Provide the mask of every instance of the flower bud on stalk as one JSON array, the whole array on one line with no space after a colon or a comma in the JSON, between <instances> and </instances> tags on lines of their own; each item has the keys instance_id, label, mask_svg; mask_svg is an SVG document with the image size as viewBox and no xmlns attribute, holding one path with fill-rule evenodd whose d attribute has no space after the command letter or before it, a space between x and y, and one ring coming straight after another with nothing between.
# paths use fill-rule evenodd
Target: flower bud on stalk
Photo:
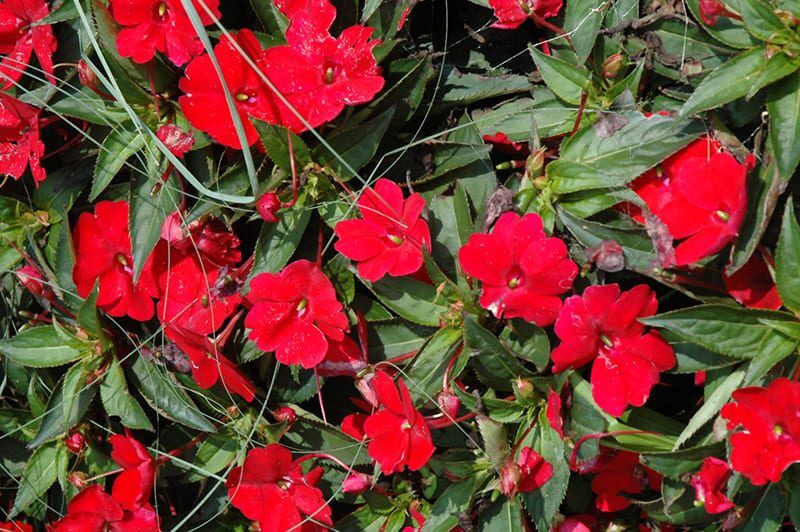
<instances>
[{"instance_id":1,"label":"flower bud on stalk","mask_svg":"<svg viewBox=\"0 0 800 532\"><path fill-rule=\"evenodd\" d=\"M601 65L601 74L604 79L610 80L616 78L620 71L624 63L624 56L619 52L608 57Z\"/></svg>"}]
</instances>

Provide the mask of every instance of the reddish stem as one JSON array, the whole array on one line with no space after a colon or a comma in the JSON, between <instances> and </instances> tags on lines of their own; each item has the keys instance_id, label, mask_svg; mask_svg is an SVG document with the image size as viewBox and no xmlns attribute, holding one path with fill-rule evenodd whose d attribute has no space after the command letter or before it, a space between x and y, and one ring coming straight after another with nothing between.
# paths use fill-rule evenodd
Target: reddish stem
<instances>
[{"instance_id":1,"label":"reddish stem","mask_svg":"<svg viewBox=\"0 0 800 532\"><path fill-rule=\"evenodd\" d=\"M580 103L578 109L578 113L572 130L569 135L571 137L578 131L586 105L588 94L584 89L581 94L581 98Z\"/></svg>"},{"instance_id":2,"label":"reddish stem","mask_svg":"<svg viewBox=\"0 0 800 532\"><path fill-rule=\"evenodd\" d=\"M569 35L561 28L547 21L543 18L534 12L531 12L529 17L536 25L549 30L565 38L566 40L571 42Z\"/></svg>"}]
</instances>

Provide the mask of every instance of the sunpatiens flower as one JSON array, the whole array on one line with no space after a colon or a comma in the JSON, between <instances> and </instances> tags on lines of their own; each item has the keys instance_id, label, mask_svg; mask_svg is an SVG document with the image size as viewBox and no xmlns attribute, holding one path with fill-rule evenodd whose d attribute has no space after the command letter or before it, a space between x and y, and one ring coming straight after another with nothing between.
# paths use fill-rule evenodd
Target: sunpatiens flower
<instances>
[{"instance_id":1,"label":"sunpatiens flower","mask_svg":"<svg viewBox=\"0 0 800 532\"><path fill-rule=\"evenodd\" d=\"M489 4L494 11L497 20L491 27L503 29L514 29L521 25L525 20L533 16L540 19L549 18L558 15L562 7L562 0L489 0Z\"/></svg>"},{"instance_id":2,"label":"sunpatiens flower","mask_svg":"<svg viewBox=\"0 0 800 532\"><path fill-rule=\"evenodd\" d=\"M700 471L691 477L690 483L695 490L697 502L705 506L706 511L711 514L722 513L734 507L734 503L724 494L727 489L727 482L731 474L731 470L725 461L712 457L708 457L703 462Z\"/></svg>"},{"instance_id":3,"label":"sunpatiens flower","mask_svg":"<svg viewBox=\"0 0 800 532\"><path fill-rule=\"evenodd\" d=\"M531 448L526 446L521 449L516 462L510 459L508 463L501 469L501 492L506 496L510 497L517 493L526 493L539 488L549 481L552 476L553 468L541 455Z\"/></svg>"},{"instance_id":4,"label":"sunpatiens flower","mask_svg":"<svg viewBox=\"0 0 800 532\"><path fill-rule=\"evenodd\" d=\"M270 48L263 55L264 71L277 89L310 125L315 128L335 118L347 106L368 102L384 87L384 81L371 50L381 42L369 39L374 29L358 25L347 27L337 39L328 33L336 15L336 10L328 0L308 0L302 8L294 14L286 34L287 44ZM296 132L307 129L300 119L276 96L274 101L278 114L278 122Z\"/></svg>"},{"instance_id":5,"label":"sunpatiens flower","mask_svg":"<svg viewBox=\"0 0 800 532\"><path fill-rule=\"evenodd\" d=\"M772 263L771 257L756 251L747 262L731 276L723 274L724 285L729 294L739 303L747 307L777 310L781 308L783 304L776 285L772 278L768 264Z\"/></svg>"},{"instance_id":6,"label":"sunpatiens flower","mask_svg":"<svg viewBox=\"0 0 800 532\"><path fill-rule=\"evenodd\" d=\"M115 479L112 490L112 497L126 510L135 511L147 503L153 488L155 476L155 463L145 446L132 437L115 434L108 439L112 446L111 458L124 469Z\"/></svg>"},{"instance_id":7,"label":"sunpatiens flower","mask_svg":"<svg viewBox=\"0 0 800 532\"><path fill-rule=\"evenodd\" d=\"M542 327L554 323L562 305L560 295L570 289L579 268L568 257L566 245L561 239L545 236L541 219L537 214L528 214L523 217L509 211L501 216L490 234L473 234L459 252L459 260L465 273L483 282L480 304L500 319L521 318Z\"/></svg>"},{"instance_id":8,"label":"sunpatiens flower","mask_svg":"<svg viewBox=\"0 0 800 532\"><path fill-rule=\"evenodd\" d=\"M49 9L45 0L3 0L0 4L0 55L5 56L0 63L0 83L3 89L8 89L21 79L30 62L31 55L35 54L41 68L50 82L55 84L52 56L58 46L50 24L37 24L37 22L49 15ZM41 74L36 73L33 77L40 78Z\"/></svg>"},{"instance_id":9,"label":"sunpatiens flower","mask_svg":"<svg viewBox=\"0 0 800 532\"><path fill-rule=\"evenodd\" d=\"M258 448L249 451L242 466L234 468L227 479L226 485L231 504L242 512L247 518L259 523L261 532L284 532L290 530L301 530L305 532L323 531L333 524L330 511L320 489L314 487L324 472L322 468L317 467L304 474L299 460L293 461L290 451L278 444L272 444L264 448Z\"/></svg>"},{"instance_id":10,"label":"sunpatiens flower","mask_svg":"<svg viewBox=\"0 0 800 532\"><path fill-rule=\"evenodd\" d=\"M707 137L697 140L636 180L631 186L647 205L648 209L666 225L672 237L680 242L675 249L675 265L689 265L716 253L735 238L743 221L747 206L746 178L749 166L740 163L715 140ZM644 217L637 208L631 208L632 215L639 223L644 223Z\"/></svg>"},{"instance_id":11,"label":"sunpatiens flower","mask_svg":"<svg viewBox=\"0 0 800 532\"><path fill-rule=\"evenodd\" d=\"M333 247L343 255L358 262L358 272L362 278L374 282L387 275L398 277L411 274L417 271L423 264L423 248L431 252L431 238L428 226L421 215L426 203L420 194L414 193L404 200L401 188L395 183L386 179L379 179L374 188L366 188L357 202L362 218L340 221L334 228L339 239Z\"/></svg>"},{"instance_id":12,"label":"sunpatiens flower","mask_svg":"<svg viewBox=\"0 0 800 532\"><path fill-rule=\"evenodd\" d=\"M403 471L407 467L411 470L418 470L426 464L435 450L427 423L421 414L415 409L406 385L402 379L398 379L396 385L385 372L377 371L371 383L381 408L369 416L364 422L364 432L371 441L368 446L368 454L380 464L382 472L386 474Z\"/></svg>"},{"instance_id":13,"label":"sunpatiens flower","mask_svg":"<svg viewBox=\"0 0 800 532\"><path fill-rule=\"evenodd\" d=\"M721 411L722 417L728 420L728 430L734 430L741 425L742 429L731 434L730 441L732 449L730 460L733 469L741 473L755 485L763 485L769 482L779 482L783 473L791 464L800 462L800 383L791 381L785 378L778 378L766 387L748 387L733 392L732 396L733 402L724 406Z\"/></svg>"},{"instance_id":14,"label":"sunpatiens flower","mask_svg":"<svg viewBox=\"0 0 800 532\"><path fill-rule=\"evenodd\" d=\"M150 319L153 315L154 307L152 298L158 295L156 284L149 266L145 264L137 284L133 283L133 264L128 224L129 207L126 201L101 201L96 205L94 214L88 212L81 214L73 232L76 254L76 261L73 271L73 277L79 296L86 297L93 291L96 281L99 281L99 291L96 305L112 316L117 317L127 315L134 319L142 321Z\"/></svg>"},{"instance_id":15,"label":"sunpatiens flower","mask_svg":"<svg viewBox=\"0 0 800 532\"><path fill-rule=\"evenodd\" d=\"M195 56L203 52L204 48L180 0L110 0L110 8L115 21L122 26L117 38L117 46L120 56L132 58L136 63L145 63L151 61L157 51L165 53L171 62L177 66L182 66ZM203 24L207 26L213 22L206 8L218 19L221 15L218 8L219 0L193 0L193 4Z\"/></svg>"},{"instance_id":16,"label":"sunpatiens flower","mask_svg":"<svg viewBox=\"0 0 800 532\"><path fill-rule=\"evenodd\" d=\"M0 175L8 175L18 180L29 166L36 185L46 178L46 173L40 163L44 153L45 147L39 136L39 109L24 103L0 91Z\"/></svg>"},{"instance_id":17,"label":"sunpatiens flower","mask_svg":"<svg viewBox=\"0 0 800 532\"><path fill-rule=\"evenodd\" d=\"M215 47L214 51L243 127L248 145L253 145L259 136L248 117L275 123L275 114L271 92L244 58L233 46L234 40L259 68L263 71L263 49L251 31L244 29L231 38L225 35ZM187 67L183 78L179 82L179 88L185 94L177 100L186 117L193 126L209 134L217 141L227 146L238 149L242 147L237 135L221 82L209 55L205 54L193 60Z\"/></svg>"},{"instance_id":18,"label":"sunpatiens flower","mask_svg":"<svg viewBox=\"0 0 800 532\"><path fill-rule=\"evenodd\" d=\"M604 512L614 512L622 510L630 506L631 502L625 495L637 495L648 489L659 492L662 479L661 475L642 465L639 460L639 455L631 452L601 447L601 454L589 472L596 473L591 483L591 488L595 495L595 507Z\"/></svg>"},{"instance_id":19,"label":"sunpatiens flower","mask_svg":"<svg viewBox=\"0 0 800 532\"><path fill-rule=\"evenodd\" d=\"M275 351L277 360L285 365L300 364L305 368L313 368L323 360L329 348L329 340L342 341L349 322L337 298L333 284L315 264L306 260L299 260L290 264L278 273L260 273L251 280L248 297L253 306L246 316L245 324L251 331L249 336L262 351Z\"/></svg>"},{"instance_id":20,"label":"sunpatiens flower","mask_svg":"<svg viewBox=\"0 0 800 532\"><path fill-rule=\"evenodd\" d=\"M192 376L200 388L207 389L220 382L225 389L240 396L246 401L251 402L256 394L252 383L231 360L219 353L219 349L213 344L207 336L198 334L189 330L171 326L166 326L165 331L168 338L173 341L178 348L187 355L191 363Z\"/></svg>"},{"instance_id":21,"label":"sunpatiens flower","mask_svg":"<svg viewBox=\"0 0 800 532\"><path fill-rule=\"evenodd\" d=\"M160 530L158 516L152 507L147 503L132 511L124 509L114 497L104 492L100 486L93 485L86 488L75 496L67 505L67 515L49 526L52 532L156 532Z\"/></svg>"},{"instance_id":22,"label":"sunpatiens flower","mask_svg":"<svg viewBox=\"0 0 800 532\"><path fill-rule=\"evenodd\" d=\"M647 285L640 285L620 294L619 285L589 286L581 296L573 296L567 299L555 325L555 331L562 343L552 351L553 371L558 373L570 368L579 368L593 361L591 377L593 398L601 408L613 416L620 416L628 405L641 406L646 402L653 386L659 382L659 373L670 369L675 365L676 359L672 348L657 331L646 331L638 319L656 314L657 305L655 294Z\"/></svg>"}]
</instances>

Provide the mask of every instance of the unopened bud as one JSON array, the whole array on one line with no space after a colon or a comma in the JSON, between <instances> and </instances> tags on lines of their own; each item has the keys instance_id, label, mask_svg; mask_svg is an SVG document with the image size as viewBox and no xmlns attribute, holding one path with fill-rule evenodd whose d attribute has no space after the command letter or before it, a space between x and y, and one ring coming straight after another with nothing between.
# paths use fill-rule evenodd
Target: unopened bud
<instances>
[{"instance_id":1,"label":"unopened bud","mask_svg":"<svg viewBox=\"0 0 800 532\"><path fill-rule=\"evenodd\" d=\"M64 442L66 446L69 450L75 454L80 454L86 447L86 443L85 439L81 433L76 431L71 432L65 437Z\"/></svg>"},{"instance_id":2,"label":"unopened bud","mask_svg":"<svg viewBox=\"0 0 800 532\"><path fill-rule=\"evenodd\" d=\"M526 171L529 178L534 179L539 177L543 174L544 162L544 150L540 149L532 153L528 158L526 162Z\"/></svg>"},{"instance_id":3,"label":"unopened bud","mask_svg":"<svg viewBox=\"0 0 800 532\"><path fill-rule=\"evenodd\" d=\"M515 494L521 477L521 471L519 466L511 460L501 469L500 480L500 488L502 493L508 497L509 497Z\"/></svg>"},{"instance_id":4,"label":"unopened bud","mask_svg":"<svg viewBox=\"0 0 800 532\"><path fill-rule=\"evenodd\" d=\"M446 417L452 419L457 417L460 406L460 401L456 395L449 391L442 391L436 398L439 407Z\"/></svg>"},{"instance_id":5,"label":"unopened bud","mask_svg":"<svg viewBox=\"0 0 800 532\"><path fill-rule=\"evenodd\" d=\"M523 399L530 400L534 398L536 394L534 386L530 380L521 378L517 378L515 382L515 388L518 395Z\"/></svg>"},{"instance_id":6,"label":"unopened bud","mask_svg":"<svg viewBox=\"0 0 800 532\"><path fill-rule=\"evenodd\" d=\"M281 207L281 202L277 194L273 192L268 192L261 196L256 203L256 209L260 217L266 222L271 223L275 223L279 221L277 214L278 211Z\"/></svg>"},{"instance_id":7,"label":"unopened bud","mask_svg":"<svg viewBox=\"0 0 800 532\"><path fill-rule=\"evenodd\" d=\"M295 422L297 418L295 411L289 407L280 407L273 412L274 418L279 422L284 423L291 424Z\"/></svg>"},{"instance_id":8,"label":"unopened bud","mask_svg":"<svg viewBox=\"0 0 800 532\"><path fill-rule=\"evenodd\" d=\"M97 88L98 79L96 75L89 65L84 60L80 60L77 67L79 81L82 85L93 89Z\"/></svg>"},{"instance_id":9,"label":"unopened bud","mask_svg":"<svg viewBox=\"0 0 800 532\"><path fill-rule=\"evenodd\" d=\"M374 373L364 375L362 378L357 379L355 384L365 401L376 408L380 406L375 392L370 382L374 376Z\"/></svg>"},{"instance_id":10,"label":"unopened bud","mask_svg":"<svg viewBox=\"0 0 800 532\"><path fill-rule=\"evenodd\" d=\"M44 283L39 271L34 267L30 265L25 265L25 266L14 272L19 281L29 292L35 296L49 300L55 299L55 295L50 287Z\"/></svg>"},{"instance_id":11,"label":"unopened bud","mask_svg":"<svg viewBox=\"0 0 800 532\"><path fill-rule=\"evenodd\" d=\"M345 479L342 486L343 493L359 495L371 487L371 480L369 476L360 472L354 472Z\"/></svg>"},{"instance_id":12,"label":"unopened bud","mask_svg":"<svg viewBox=\"0 0 800 532\"><path fill-rule=\"evenodd\" d=\"M78 471L79 472L74 472L69 475L67 479L69 483L76 487L78 489L83 489L86 484L87 475L85 473Z\"/></svg>"},{"instance_id":13,"label":"unopened bud","mask_svg":"<svg viewBox=\"0 0 800 532\"><path fill-rule=\"evenodd\" d=\"M624 63L624 56L619 52L608 57L601 65L601 74L604 79L613 79L617 77Z\"/></svg>"}]
</instances>

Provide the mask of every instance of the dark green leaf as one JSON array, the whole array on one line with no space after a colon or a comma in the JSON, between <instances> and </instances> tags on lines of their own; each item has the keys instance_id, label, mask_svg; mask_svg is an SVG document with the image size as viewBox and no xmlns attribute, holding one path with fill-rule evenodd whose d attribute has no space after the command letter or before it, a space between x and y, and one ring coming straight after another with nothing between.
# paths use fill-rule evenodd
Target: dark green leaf
<instances>
[{"instance_id":1,"label":"dark green leaf","mask_svg":"<svg viewBox=\"0 0 800 532\"><path fill-rule=\"evenodd\" d=\"M515 378L530 376L530 373L504 345L500 342L496 336L482 326L471 316L467 315L464 319L464 334L466 346L466 351L469 355L471 364L483 382L496 389L506 391L511 391Z\"/></svg>"},{"instance_id":2,"label":"dark green leaf","mask_svg":"<svg viewBox=\"0 0 800 532\"><path fill-rule=\"evenodd\" d=\"M411 367L406 371L409 388L412 397L418 405L422 405L431 400L442 387L442 379L456 348L462 337L462 330L454 328L443 328L434 335L416 356ZM457 368L451 372L452 378L456 378L459 372Z\"/></svg>"},{"instance_id":3,"label":"dark green leaf","mask_svg":"<svg viewBox=\"0 0 800 532\"><path fill-rule=\"evenodd\" d=\"M605 3L601 0L575 0L566 3L564 23L564 31L570 34L570 43L577 54L579 63L585 62L594 46L603 18Z\"/></svg>"},{"instance_id":4,"label":"dark green leaf","mask_svg":"<svg viewBox=\"0 0 800 532\"><path fill-rule=\"evenodd\" d=\"M396 109L392 107L371 121L348 128L343 128L338 130L326 140L330 148L321 145L315 150L314 159L321 164L327 164L343 180L348 180L355 176L351 170L357 171L367 164L375 155L386 132Z\"/></svg>"},{"instance_id":5,"label":"dark green leaf","mask_svg":"<svg viewBox=\"0 0 800 532\"><path fill-rule=\"evenodd\" d=\"M791 178L800 161L800 73L796 73L770 87L767 97L767 108L770 120L769 133L775 156L775 163L782 180L787 181Z\"/></svg>"},{"instance_id":6,"label":"dark green leaf","mask_svg":"<svg viewBox=\"0 0 800 532\"><path fill-rule=\"evenodd\" d=\"M144 148L147 137L145 133L137 131L130 131L121 127L111 131L102 144L96 161L89 201L94 201L107 187L132 155Z\"/></svg>"},{"instance_id":7,"label":"dark green leaf","mask_svg":"<svg viewBox=\"0 0 800 532\"><path fill-rule=\"evenodd\" d=\"M800 312L800 270L800 227L797 222L794 211L793 202L791 198L786 204L784 212L779 242L776 252L775 276L778 290L784 305L795 313Z\"/></svg>"},{"instance_id":8,"label":"dark green leaf","mask_svg":"<svg viewBox=\"0 0 800 532\"><path fill-rule=\"evenodd\" d=\"M12 517L24 511L36 501L42 499L47 491L56 481L58 477L58 470L57 465L64 462L58 459L58 455L66 452L66 448L61 444L53 444L41 447L32 454L25 467L16 495L13 507L9 516Z\"/></svg>"},{"instance_id":9,"label":"dark green leaf","mask_svg":"<svg viewBox=\"0 0 800 532\"><path fill-rule=\"evenodd\" d=\"M422 325L435 327L439 326L441 314L447 311L447 307L436 302L438 298L435 287L408 277L386 277L368 286L384 305L401 317L409 321Z\"/></svg>"},{"instance_id":10,"label":"dark green leaf","mask_svg":"<svg viewBox=\"0 0 800 532\"><path fill-rule=\"evenodd\" d=\"M524 532L526 528L524 523L524 519L518 499L516 497L512 498L501 497L479 515L479 519L478 530L482 532Z\"/></svg>"},{"instance_id":11,"label":"dark green leaf","mask_svg":"<svg viewBox=\"0 0 800 532\"><path fill-rule=\"evenodd\" d=\"M159 178L142 175L131 182L130 197L130 211L129 215L133 265L134 280L137 280L151 252L160 239L163 223L169 214L177 210L180 203L181 189L175 179L171 177L162 183Z\"/></svg>"},{"instance_id":12,"label":"dark green leaf","mask_svg":"<svg viewBox=\"0 0 800 532\"><path fill-rule=\"evenodd\" d=\"M719 457L724 456L725 450L724 444L720 442L715 444L696 447L675 451L651 453L641 453L640 460L644 465L670 478L679 479L686 473L698 471L704 459L711 456Z\"/></svg>"},{"instance_id":13,"label":"dark green leaf","mask_svg":"<svg viewBox=\"0 0 800 532\"><path fill-rule=\"evenodd\" d=\"M0 340L0 352L15 362L28 367L41 367L39 368L58 366L72 362L81 358L83 354L77 341L71 343L64 340L57 332L53 326L41 326L29 329L9 339Z\"/></svg>"},{"instance_id":14,"label":"dark green leaf","mask_svg":"<svg viewBox=\"0 0 800 532\"><path fill-rule=\"evenodd\" d=\"M312 210L305 208L303 201L298 201L290 210L282 212L277 223L263 223L256 246L254 254L254 262L251 277L263 272L274 273L282 269L288 262L295 251L300 241L311 216Z\"/></svg>"},{"instance_id":15,"label":"dark green leaf","mask_svg":"<svg viewBox=\"0 0 800 532\"><path fill-rule=\"evenodd\" d=\"M116 416L120 418L120 422L125 426L132 429L153 430L152 424L137 400L131 394L128 388L124 373L120 364L115 358L108 366L103 381L100 386L100 395L102 403L109 416Z\"/></svg>"},{"instance_id":16,"label":"dark green leaf","mask_svg":"<svg viewBox=\"0 0 800 532\"><path fill-rule=\"evenodd\" d=\"M34 449L49 441L64 435L82 419L96 393L96 387L95 383L87 384L88 370L80 363L72 366L66 373L59 383L57 388L47 405L40 428L33 440L27 446Z\"/></svg>"},{"instance_id":17,"label":"dark green leaf","mask_svg":"<svg viewBox=\"0 0 800 532\"><path fill-rule=\"evenodd\" d=\"M727 376L725 379L706 400L693 416L675 442L673 450L679 449L681 445L687 441L708 422L717 416L723 405L727 404L730 400L732 392L738 389L744 377L744 371L736 371Z\"/></svg>"},{"instance_id":18,"label":"dark green leaf","mask_svg":"<svg viewBox=\"0 0 800 532\"><path fill-rule=\"evenodd\" d=\"M554 92L558 97L567 102L576 105L580 103L582 92L588 89L590 82L589 74L583 69L552 56L546 55L530 44L529 50L544 81L548 88Z\"/></svg>"},{"instance_id":19,"label":"dark green leaf","mask_svg":"<svg viewBox=\"0 0 800 532\"><path fill-rule=\"evenodd\" d=\"M309 150L304 141L285 127L272 125L259 120L252 120L259 134L261 140L269 156L275 163L280 168L289 175L291 175L291 163L292 155L294 158L296 171L299 173L306 164L311 161ZM289 148L289 140L291 137L291 151Z\"/></svg>"},{"instance_id":20,"label":"dark green leaf","mask_svg":"<svg viewBox=\"0 0 800 532\"><path fill-rule=\"evenodd\" d=\"M501 343L512 353L518 357L534 363L538 371L542 372L549 362L550 346L546 332L542 329L532 324L520 319L514 319L504 328L499 337Z\"/></svg>"},{"instance_id":21,"label":"dark green leaf","mask_svg":"<svg viewBox=\"0 0 800 532\"><path fill-rule=\"evenodd\" d=\"M779 484L769 484L759 501L758 504L749 517L739 530L743 532L775 532L781 529L783 522L784 513L786 508L786 501Z\"/></svg>"},{"instance_id":22,"label":"dark green leaf","mask_svg":"<svg viewBox=\"0 0 800 532\"><path fill-rule=\"evenodd\" d=\"M553 473L551 479L539 489L522 495L527 509L534 521L538 530L550 530L559 508L566 495L570 477L570 468L565 456L565 449L563 440L549 425L545 413L541 412L539 417L538 430L539 452L546 462L550 463L553 468Z\"/></svg>"},{"instance_id":23,"label":"dark green leaf","mask_svg":"<svg viewBox=\"0 0 800 532\"><path fill-rule=\"evenodd\" d=\"M461 515L470 509L472 498L476 485L476 480L473 475L466 480L452 484L446 489L432 505L430 514L422 528L422 532L450 532L451 529L459 524Z\"/></svg>"}]
</instances>

